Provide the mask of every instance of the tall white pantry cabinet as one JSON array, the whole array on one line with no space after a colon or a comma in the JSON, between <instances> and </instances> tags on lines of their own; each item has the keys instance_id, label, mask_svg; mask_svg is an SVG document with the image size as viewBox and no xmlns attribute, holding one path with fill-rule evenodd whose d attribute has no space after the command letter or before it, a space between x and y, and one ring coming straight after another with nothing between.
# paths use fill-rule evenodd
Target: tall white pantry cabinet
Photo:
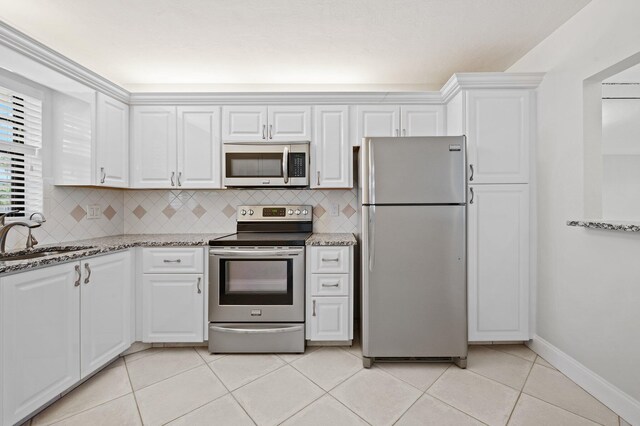
<instances>
[{"instance_id":1,"label":"tall white pantry cabinet","mask_svg":"<svg viewBox=\"0 0 640 426\"><path fill-rule=\"evenodd\" d=\"M530 229L530 163L535 122L535 91L538 81L514 83L496 81L495 85L479 87L465 80L453 82L446 106L447 135L466 135L468 151L468 294L468 313L469 341L521 341L530 339L529 319L530 301Z\"/></svg>"}]
</instances>

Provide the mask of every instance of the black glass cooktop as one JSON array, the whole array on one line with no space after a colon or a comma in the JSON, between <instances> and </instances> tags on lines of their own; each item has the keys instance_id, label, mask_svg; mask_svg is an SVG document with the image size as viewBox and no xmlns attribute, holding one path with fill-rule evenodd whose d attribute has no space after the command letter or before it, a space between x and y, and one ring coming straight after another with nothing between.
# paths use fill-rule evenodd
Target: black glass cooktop
<instances>
[{"instance_id":1,"label":"black glass cooktop","mask_svg":"<svg viewBox=\"0 0 640 426\"><path fill-rule=\"evenodd\" d=\"M274 233L264 232L242 232L208 241L210 246L304 246L306 239L310 237L311 232L293 232L289 233L279 232Z\"/></svg>"}]
</instances>

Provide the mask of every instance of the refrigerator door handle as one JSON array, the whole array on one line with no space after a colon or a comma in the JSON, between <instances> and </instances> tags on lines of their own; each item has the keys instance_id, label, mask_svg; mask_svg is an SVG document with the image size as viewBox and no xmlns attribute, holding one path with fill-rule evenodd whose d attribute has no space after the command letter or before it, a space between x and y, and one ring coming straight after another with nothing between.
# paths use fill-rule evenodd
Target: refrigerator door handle
<instances>
[{"instance_id":1,"label":"refrigerator door handle","mask_svg":"<svg viewBox=\"0 0 640 426\"><path fill-rule=\"evenodd\" d=\"M369 223L368 232L368 242L369 260L368 258L369 266L369 271L372 271L375 261L375 205L370 207Z\"/></svg>"},{"instance_id":2,"label":"refrigerator door handle","mask_svg":"<svg viewBox=\"0 0 640 426\"><path fill-rule=\"evenodd\" d=\"M368 189L369 203L375 204L375 170L374 151L372 147L369 152L368 158L369 162L368 167L369 165L369 187Z\"/></svg>"}]
</instances>

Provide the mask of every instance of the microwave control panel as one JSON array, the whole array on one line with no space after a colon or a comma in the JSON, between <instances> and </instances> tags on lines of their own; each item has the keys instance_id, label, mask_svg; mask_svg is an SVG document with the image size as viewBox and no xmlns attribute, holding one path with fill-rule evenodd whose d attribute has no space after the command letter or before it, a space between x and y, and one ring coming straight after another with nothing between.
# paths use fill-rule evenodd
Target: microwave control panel
<instances>
[{"instance_id":1,"label":"microwave control panel","mask_svg":"<svg viewBox=\"0 0 640 426\"><path fill-rule=\"evenodd\" d=\"M306 153L289 153L289 177L306 177Z\"/></svg>"}]
</instances>

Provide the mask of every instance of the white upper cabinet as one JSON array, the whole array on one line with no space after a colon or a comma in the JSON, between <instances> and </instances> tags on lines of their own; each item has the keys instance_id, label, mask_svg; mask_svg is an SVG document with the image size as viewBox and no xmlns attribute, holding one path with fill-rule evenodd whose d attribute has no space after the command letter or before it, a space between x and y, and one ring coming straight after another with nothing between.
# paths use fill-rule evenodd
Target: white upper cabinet
<instances>
[{"instance_id":1,"label":"white upper cabinet","mask_svg":"<svg viewBox=\"0 0 640 426\"><path fill-rule=\"evenodd\" d=\"M138 188L220 188L220 108L207 106L182 107L168 106L134 106L132 110L132 176L132 186Z\"/></svg>"},{"instance_id":2,"label":"white upper cabinet","mask_svg":"<svg viewBox=\"0 0 640 426\"><path fill-rule=\"evenodd\" d=\"M230 106L222 108L222 141L270 141L277 142L300 141L307 141L311 139L311 106Z\"/></svg>"},{"instance_id":3,"label":"white upper cabinet","mask_svg":"<svg viewBox=\"0 0 640 426\"><path fill-rule=\"evenodd\" d=\"M86 377L130 347L132 280L131 259L130 252L125 251L88 259L84 259L80 262L82 274L81 285L81 305L80 314L82 327L81 338L81 377Z\"/></svg>"},{"instance_id":4,"label":"white upper cabinet","mask_svg":"<svg viewBox=\"0 0 640 426\"><path fill-rule=\"evenodd\" d=\"M220 107L199 106L181 107L177 109L178 120L177 151L177 171L176 184L183 187L192 188L221 188L221 165L220 122Z\"/></svg>"},{"instance_id":5,"label":"white upper cabinet","mask_svg":"<svg viewBox=\"0 0 640 426\"><path fill-rule=\"evenodd\" d=\"M314 136L312 142L312 170L310 182L311 188L351 188L353 185L351 173L352 169L352 148L348 138L349 132L348 122L349 118L348 106L322 106L314 107Z\"/></svg>"},{"instance_id":6,"label":"white upper cabinet","mask_svg":"<svg viewBox=\"0 0 640 426\"><path fill-rule=\"evenodd\" d=\"M529 339L529 194L528 184L514 185L469 185L468 222L468 277L469 341L517 341Z\"/></svg>"},{"instance_id":7,"label":"white upper cabinet","mask_svg":"<svg viewBox=\"0 0 640 426\"><path fill-rule=\"evenodd\" d=\"M530 90L515 90L498 89L494 90L469 90L466 95L466 133L468 140L468 162L470 170L468 174L470 183L527 183L529 179L529 154L531 135L532 94Z\"/></svg>"},{"instance_id":8,"label":"white upper cabinet","mask_svg":"<svg viewBox=\"0 0 640 426\"><path fill-rule=\"evenodd\" d=\"M357 139L352 145L360 146L363 137L372 137L381 136L383 137L400 136L400 107L396 105L361 105L356 107L357 125L357 131L356 133Z\"/></svg>"},{"instance_id":9,"label":"white upper cabinet","mask_svg":"<svg viewBox=\"0 0 640 426\"><path fill-rule=\"evenodd\" d=\"M177 133L176 107L168 106L133 106L132 110L132 143L133 147L132 170L132 186L142 188L170 188L176 186Z\"/></svg>"},{"instance_id":10,"label":"white upper cabinet","mask_svg":"<svg viewBox=\"0 0 640 426\"><path fill-rule=\"evenodd\" d=\"M101 186L126 188L129 184L129 106L99 92L97 98L97 127L96 150L96 168L97 172L96 183Z\"/></svg>"},{"instance_id":11,"label":"white upper cabinet","mask_svg":"<svg viewBox=\"0 0 640 426\"><path fill-rule=\"evenodd\" d=\"M445 124L445 117L444 106L440 105L407 105L401 107L401 130L400 134L403 136L441 136L445 134L444 128Z\"/></svg>"},{"instance_id":12,"label":"white upper cabinet","mask_svg":"<svg viewBox=\"0 0 640 426\"><path fill-rule=\"evenodd\" d=\"M267 106L229 106L222 109L223 118L222 121L222 137L223 141L246 141L267 140Z\"/></svg>"}]
</instances>

